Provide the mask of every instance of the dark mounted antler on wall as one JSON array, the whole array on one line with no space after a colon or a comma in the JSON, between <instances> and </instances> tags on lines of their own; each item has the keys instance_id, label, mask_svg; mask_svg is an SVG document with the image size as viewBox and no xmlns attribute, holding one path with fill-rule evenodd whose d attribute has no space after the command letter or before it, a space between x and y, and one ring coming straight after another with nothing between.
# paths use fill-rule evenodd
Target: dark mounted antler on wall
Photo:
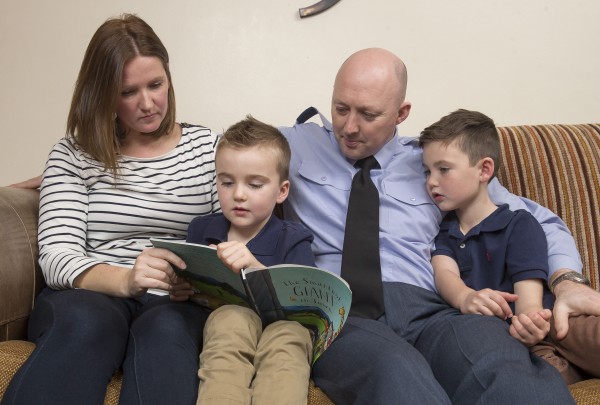
<instances>
[{"instance_id":1,"label":"dark mounted antler on wall","mask_svg":"<svg viewBox=\"0 0 600 405\"><path fill-rule=\"evenodd\" d=\"M300 18L309 17L320 13L328 9L341 0L322 0L310 6L299 9Z\"/></svg>"}]
</instances>

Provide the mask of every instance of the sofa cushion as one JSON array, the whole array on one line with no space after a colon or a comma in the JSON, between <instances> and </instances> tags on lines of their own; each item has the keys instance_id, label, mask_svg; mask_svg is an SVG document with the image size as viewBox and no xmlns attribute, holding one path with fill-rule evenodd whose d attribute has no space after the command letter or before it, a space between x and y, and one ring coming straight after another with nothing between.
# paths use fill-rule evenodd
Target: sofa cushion
<instances>
[{"instance_id":1,"label":"sofa cushion","mask_svg":"<svg viewBox=\"0 0 600 405\"><path fill-rule=\"evenodd\" d=\"M515 194L524 196L545 206L560 216L566 223L574 237L582 259L584 273L590 278L593 288L600 290L599 258L600 248L600 124L588 124L584 125L558 125L514 126L498 128L503 152L501 165L498 176L501 183Z\"/></svg>"}]
</instances>

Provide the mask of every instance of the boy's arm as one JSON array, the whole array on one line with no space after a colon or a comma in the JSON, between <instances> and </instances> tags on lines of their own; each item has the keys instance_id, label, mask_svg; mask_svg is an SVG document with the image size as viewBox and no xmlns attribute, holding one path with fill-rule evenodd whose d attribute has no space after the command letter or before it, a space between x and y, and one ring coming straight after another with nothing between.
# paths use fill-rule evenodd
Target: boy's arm
<instances>
[{"instance_id":1,"label":"boy's arm","mask_svg":"<svg viewBox=\"0 0 600 405\"><path fill-rule=\"evenodd\" d=\"M549 320L552 314L550 310L544 309L542 305L543 283L542 279L529 279L514 283L514 291L520 297L516 302L516 316L513 317L509 331L511 335L524 344L528 346L532 346L543 340L550 330L550 325Z\"/></svg>"},{"instance_id":2,"label":"boy's arm","mask_svg":"<svg viewBox=\"0 0 600 405\"><path fill-rule=\"evenodd\" d=\"M517 315L540 312L543 308L542 302L543 292L543 281L540 279L528 279L514 283L514 292L519 298L515 303L515 311Z\"/></svg>"},{"instance_id":3,"label":"boy's arm","mask_svg":"<svg viewBox=\"0 0 600 405\"><path fill-rule=\"evenodd\" d=\"M439 254L432 257L431 261L434 272L434 279L436 288L441 297L449 304L453 307L460 310L462 303L467 295L475 290L468 287L460 277L460 272L457 264L455 260L448 256Z\"/></svg>"},{"instance_id":4,"label":"boy's arm","mask_svg":"<svg viewBox=\"0 0 600 405\"><path fill-rule=\"evenodd\" d=\"M467 286L461 278L459 269L455 260L448 256L439 254L432 257L432 264L434 271L434 276L436 287L441 297L450 305L464 313L478 314L490 316L497 316L502 319L512 316L512 311L507 301L512 301L516 298L513 294L487 289L477 291Z\"/></svg>"},{"instance_id":5,"label":"boy's arm","mask_svg":"<svg viewBox=\"0 0 600 405\"><path fill-rule=\"evenodd\" d=\"M528 346L536 344L546 336L550 328L549 320L552 311L543 309L544 282L548 271L546 237L542 228L533 216L524 211L518 211L513 220L514 225L511 232L506 251L506 263L508 275L514 280L513 288L515 293L519 297L515 304L516 316L512 320L510 334Z\"/></svg>"}]
</instances>

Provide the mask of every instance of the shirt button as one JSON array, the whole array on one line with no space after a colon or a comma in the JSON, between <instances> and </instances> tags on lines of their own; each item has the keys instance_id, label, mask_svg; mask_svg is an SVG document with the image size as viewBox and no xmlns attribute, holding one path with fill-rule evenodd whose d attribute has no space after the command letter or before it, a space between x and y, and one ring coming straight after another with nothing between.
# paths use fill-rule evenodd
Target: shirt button
<instances>
[{"instance_id":1,"label":"shirt button","mask_svg":"<svg viewBox=\"0 0 600 405\"><path fill-rule=\"evenodd\" d=\"M322 182L323 181L326 181L328 179L326 178L328 177L325 176L321 177Z\"/></svg>"},{"instance_id":2,"label":"shirt button","mask_svg":"<svg viewBox=\"0 0 600 405\"><path fill-rule=\"evenodd\" d=\"M461 243L459 246L459 248L464 249L466 245L464 244L466 243Z\"/></svg>"},{"instance_id":3,"label":"shirt button","mask_svg":"<svg viewBox=\"0 0 600 405\"><path fill-rule=\"evenodd\" d=\"M414 198L410 198L410 200L414 202L415 200L416 202L416 198L412 197Z\"/></svg>"}]
</instances>

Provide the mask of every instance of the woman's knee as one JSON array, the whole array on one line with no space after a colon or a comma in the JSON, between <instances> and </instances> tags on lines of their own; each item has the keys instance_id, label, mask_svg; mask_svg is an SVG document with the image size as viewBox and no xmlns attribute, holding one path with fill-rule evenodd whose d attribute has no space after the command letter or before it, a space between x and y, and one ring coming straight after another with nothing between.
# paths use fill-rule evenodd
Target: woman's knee
<instances>
[{"instance_id":1,"label":"woman's knee","mask_svg":"<svg viewBox=\"0 0 600 405\"><path fill-rule=\"evenodd\" d=\"M65 290L52 292L41 297L37 302L30 321L30 338L35 341L42 336L50 336L72 344L98 345L102 346L108 344L112 345L119 341L123 341L127 338L129 320L121 302L117 299L100 293L84 290Z\"/></svg>"}]
</instances>

